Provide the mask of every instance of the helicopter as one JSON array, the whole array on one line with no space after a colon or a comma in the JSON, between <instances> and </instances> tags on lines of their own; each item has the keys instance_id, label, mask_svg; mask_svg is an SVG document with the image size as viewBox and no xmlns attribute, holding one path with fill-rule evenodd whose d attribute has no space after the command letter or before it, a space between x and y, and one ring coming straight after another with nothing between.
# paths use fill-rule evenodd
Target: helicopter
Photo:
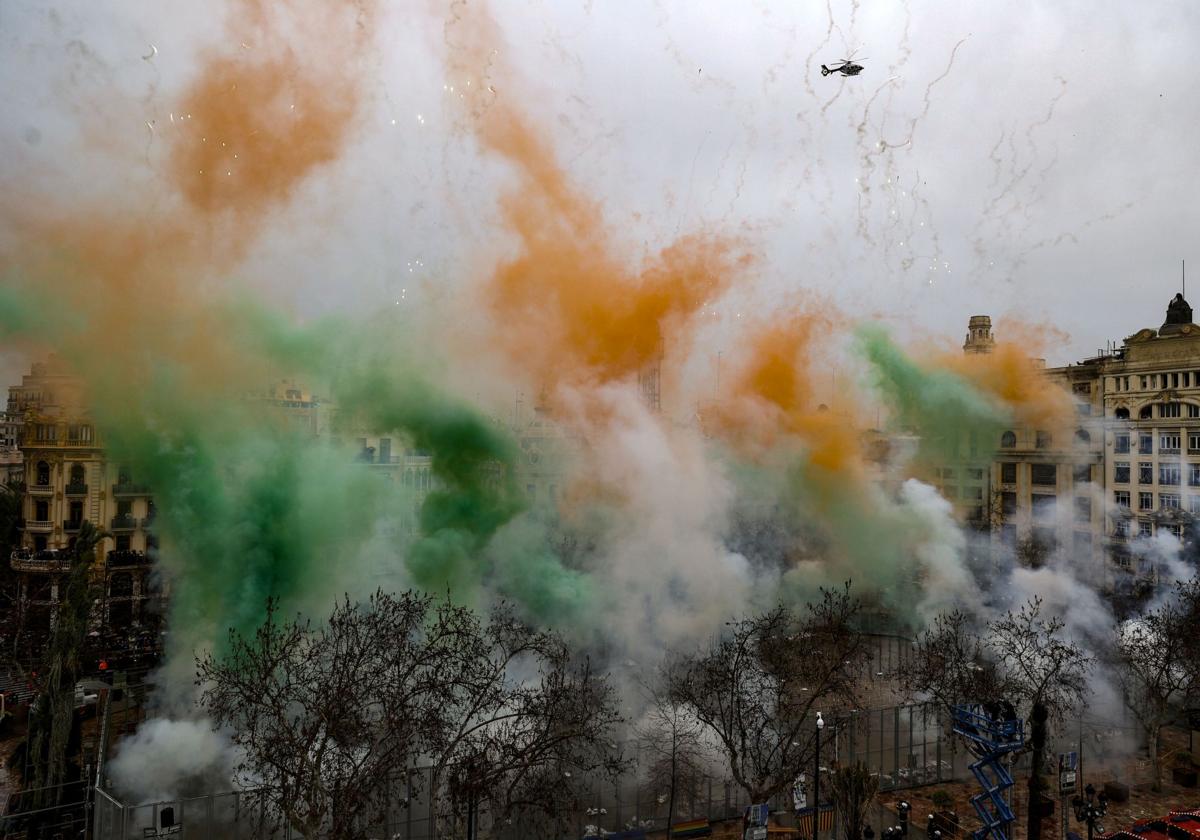
<instances>
[{"instance_id":1,"label":"helicopter","mask_svg":"<svg viewBox=\"0 0 1200 840\"><path fill-rule=\"evenodd\" d=\"M851 61L848 59L841 59L831 68L823 64L821 66L821 70L822 76L827 76L833 73L840 73L844 76L856 76L864 69L862 65Z\"/></svg>"}]
</instances>

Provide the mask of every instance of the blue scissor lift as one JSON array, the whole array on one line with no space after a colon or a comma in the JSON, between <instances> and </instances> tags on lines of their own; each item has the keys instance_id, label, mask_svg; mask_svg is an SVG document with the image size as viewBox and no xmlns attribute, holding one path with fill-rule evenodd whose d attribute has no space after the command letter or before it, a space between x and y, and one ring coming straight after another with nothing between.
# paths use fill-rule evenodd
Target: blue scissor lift
<instances>
[{"instance_id":1,"label":"blue scissor lift","mask_svg":"<svg viewBox=\"0 0 1200 840\"><path fill-rule=\"evenodd\" d=\"M1002 794L1014 784L1011 775L1002 763L1003 757L1022 748L1024 744L1023 720L1002 719L997 715L988 714L981 704L955 706L953 712L953 731L968 740L968 747L977 760L969 766L984 792L974 795L970 800L984 826L973 833L973 840L1007 840L1007 830L1014 817Z\"/></svg>"}]
</instances>

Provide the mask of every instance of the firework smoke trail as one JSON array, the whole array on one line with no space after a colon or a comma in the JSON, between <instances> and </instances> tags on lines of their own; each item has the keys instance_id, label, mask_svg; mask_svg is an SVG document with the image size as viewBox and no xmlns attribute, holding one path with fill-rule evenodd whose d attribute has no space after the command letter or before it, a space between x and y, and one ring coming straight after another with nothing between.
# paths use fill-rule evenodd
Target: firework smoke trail
<instances>
[{"instance_id":1,"label":"firework smoke trail","mask_svg":"<svg viewBox=\"0 0 1200 840\"><path fill-rule=\"evenodd\" d=\"M1030 213L1040 198L1040 190L1046 176L1057 162L1057 151L1050 161L1037 172L1037 177L1032 180L1028 177L1042 156L1034 136L1037 129L1050 125L1058 104L1067 92L1067 81L1058 76L1059 90L1051 99L1042 118L1029 124L1024 131L1024 138L1029 157L1022 165L1016 143L1016 131L1002 132L989 153L989 159L993 166L993 179L989 188L998 190L985 203L970 239L980 264L988 258L986 241L1018 241L1032 224ZM1026 224L1020 231L1014 231L1011 216L1019 213L1025 217ZM1006 140L1009 152L1007 162L1007 175L1003 175L1006 162L999 152ZM998 224L998 229L985 232L985 226Z\"/></svg>"}]
</instances>

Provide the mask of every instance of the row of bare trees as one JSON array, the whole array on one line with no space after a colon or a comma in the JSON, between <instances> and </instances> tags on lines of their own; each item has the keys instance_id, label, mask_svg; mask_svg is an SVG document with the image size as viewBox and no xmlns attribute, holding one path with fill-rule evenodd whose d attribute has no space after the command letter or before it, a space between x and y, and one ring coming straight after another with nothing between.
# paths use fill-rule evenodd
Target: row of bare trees
<instances>
[{"instance_id":1,"label":"row of bare trees","mask_svg":"<svg viewBox=\"0 0 1200 840\"><path fill-rule=\"evenodd\" d=\"M553 633L533 629L503 606L484 619L467 608L413 593L377 596L365 604L341 603L327 623L282 622L274 608L253 639L232 635L226 651L198 662L203 705L243 751L241 783L267 786L277 816L305 836L358 837L367 829L363 814L382 812L395 794L397 774L418 763L431 769L429 794L469 838L477 835L481 813L494 825L535 813L558 819L578 810L584 780L625 771L614 744L623 737L615 687ZM665 794L668 826L677 821L680 800L712 769L726 773L751 802L765 802L790 790L800 775L813 771L817 711L831 721L861 706L867 682L867 637L861 630L859 603L846 583L796 610L783 606L733 621L698 649L674 653L642 688L647 702L635 731L645 757L645 779ZM1156 766L1159 735L1191 691L1200 668L1200 582L1179 585L1138 619L1116 625L1108 645L1082 647L1037 597L987 621L959 610L941 615L917 637L895 678L912 698L936 702L949 714L957 704L1007 700L1028 724L1032 798L1046 790L1042 774L1050 732L1087 701L1096 676L1119 679L1130 711L1143 725ZM870 767L836 767L828 791L851 817L842 822L852 840L875 790ZM1037 840L1041 823L1031 818L1030 837Z\"/></svg>"},{"instance_id":2,"label":"row of bare trees","mask_svg":"<svg viewBox=\"0 0 1200 840\"><path fill-rule=\"evenodd\" d=\"M231 633L227 651L198 660L201 702L217 725L228 728L242 755L237 771L240 785L262 788L274 818L306 837L364 838L415 779L426 778L438 812L473 838L485 818L494 825L531 813L551 818L566 816L577 796L576 783L587 776L616 770L612 731L619 721L613 687L584 660L575 660L559 636L531 628L502 606L484 619L468 608L412 592L396 595L378 593L363 605L344 600L319 628L305 620L281 621L274 605L253 639ZM410 774L417 764L428 769L428 776Z\"/></svg>"}]
</instances>

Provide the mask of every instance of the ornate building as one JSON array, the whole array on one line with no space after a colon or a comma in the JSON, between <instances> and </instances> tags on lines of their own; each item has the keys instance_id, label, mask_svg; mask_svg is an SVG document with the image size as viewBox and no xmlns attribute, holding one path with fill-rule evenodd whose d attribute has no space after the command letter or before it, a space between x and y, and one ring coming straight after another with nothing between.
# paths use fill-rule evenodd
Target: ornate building
<instances>
[{"instance_id":1,"label":"ornate building","mask_svg":"<svg viewBox=\"0 0 1200 840\"><path fill-rule=\"evenodd\" d=\"M1132 576L1154 574L1152 560L1140 555L1138 539L1168 533L1189 543L1192 524L1200 512L1200 327L1192 322L1192 308L1179 293L1170 301L1163 324L1157 329L1147 327L1126 338L1121 346L1073 364L1044 371L1074 397L1077 426L1065 439L1046 430L1015 428L1003 431L991 470L993 498L988 517L997 540L1035 555L1055 546L1069 546L1077 558L1088 560L1098 582L1119 584ZM964 351L971 352L991 341L990 326L975 316Z\"/></svg>"},{"instance_id":2,"label":"ornate building","mask_svg":"<svg viewBox=\"0 0 1200 840\"><path fill-rule=\"evenodd\" d=\"M156 545L153 532L154 504L146 488L137 485L125 471L108 462L88 410L82 382L69 374L58 358L34 364L29 374L9 390L8 416L19 417L19 445L23 457L24 491L20 544L9 560L20 576L19 601L28 612L31 627L49 620L59 596L59 585L69 566L65 550L71 547L85 521L110 534L99 545L94 573L104 586L103 621L112 628L121 628L140 619L152 595L149 571L150 555Z\"/></svg>"}]
</instances>

